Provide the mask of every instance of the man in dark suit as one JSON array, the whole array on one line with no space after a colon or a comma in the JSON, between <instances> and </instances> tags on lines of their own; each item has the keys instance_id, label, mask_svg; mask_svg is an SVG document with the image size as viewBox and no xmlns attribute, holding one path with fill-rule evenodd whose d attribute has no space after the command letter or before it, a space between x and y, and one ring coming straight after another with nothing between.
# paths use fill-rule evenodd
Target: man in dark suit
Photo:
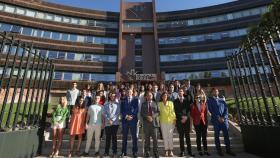
<instances>
[{"instance_id":1,"label":"man in dark suit","mask_svg":"<svg viewBox=\"0 0 280 158\"><path fill-rule=\"evenodd\" d=\"M230 147L230 143L228 131L229 127L228 116L228 111L226 102L223 99L219 98L219 90L215 88L214 87L211 91L212 95L207 101L208 107L208 109L211 114L211 123L213 124L214 128L215 143L217 151L220 156L222 156L224 155L221 148L219 136L220 136L220 131L222 130L223 132L224 140L226 147L226 152L230 155L235 156L235 153L232 152Z\"/></svg>"},{"instance_id":2,"label":"man in dark suit","mask_svg":"<svg viewBox=\"0 0 280 158\"><path fill-rule=\"evenodd\" d=\"M184 138L186 138L186 141L188 153L190 156L194 156L192 153L191 147L190 134L190 129L189 131L190 123L190 100L184 97L184 91L183 89L179 89L179 96L174 102L174 106L176 117L176 124L179 135L180 145L181 152L180 156L183 157L185 156L185 151Z\"/></svg>"},{"instance_id":3,"label":"man in dark suit","mask_svg":"<svg viewBox=\"0 0 280 158\"><path fill-rule=\"evenodd\" d=\"M136 136L137 131L137 127L138 117L137 119L138 111L138 103L139 105L138 99L134 98L133 95L133 90L131 89L130 88L127 92L127 97L123 99L123 100L120 105L121 107L122 125L123 138L122 147L122 152L121 157L122 157L126 156L127 152L127 140L129 129L132 137L133 147L132 146L133 157L137 157L138 148L137 145L137 134Z\"/></svg>"},{"instance_id":4,"label":"man in dark suit","mask_svg":"<svg viewBox=\"0 0 280 158\"><path fill-rule=\"evenodd\" d=\"M145 141L145 152L144 156L146 157L150 157L150 137L152 137L153 141L153 147L154 157L156 158L160 157L158 155L158 150L156 130L159 125L158 117L159 113L159 110L157 105L156 102L152 101L153 99L153 95L151 91L148 91L145 93L146 101L142 104L141 109L141 116L143 119L143 125Z\"/></svg>"},{"instance_id":5,"label":"man in dark suit","mask_svg":"<svg viewBox=\"0 0 280 158\"><path fill-rule=\"evenodd\" d=\"M190 102L191 105L194 101L195 91L195 87L191 85L191 83L189 79L185 80L184 89L185 87L185 94L184 94L187 99L191 101Z\"/></svg>"}]
</instances>

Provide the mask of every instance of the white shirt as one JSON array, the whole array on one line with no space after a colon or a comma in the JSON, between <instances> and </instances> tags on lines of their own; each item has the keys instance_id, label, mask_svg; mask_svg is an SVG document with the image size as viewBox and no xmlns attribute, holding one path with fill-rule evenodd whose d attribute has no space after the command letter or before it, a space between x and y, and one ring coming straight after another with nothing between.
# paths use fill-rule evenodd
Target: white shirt
<instances>
[{"instance_id":1,"label":"white shirt","mask_svg":"<svg viewBox=\"0 0 280 158\"><path fill-rule=\"evenodd\" d=\"M202 104L198 103L196 104L199 111L200 113L201 109L201 105Z\"/></svg>"}]
</instances>

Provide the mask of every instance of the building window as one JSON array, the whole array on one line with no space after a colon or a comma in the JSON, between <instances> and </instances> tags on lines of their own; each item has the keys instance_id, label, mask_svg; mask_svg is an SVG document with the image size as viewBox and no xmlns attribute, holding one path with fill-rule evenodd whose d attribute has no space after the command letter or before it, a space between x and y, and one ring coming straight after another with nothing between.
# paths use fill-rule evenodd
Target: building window
<instances>
[{"instance_id":1,"label":"building window","mask_svg":"<svg viewBox=\"0 0 280 158\"><path fill-rule=\"evenodd\" d=\"M54 51L49 51L48 56L49 59L57 59L57 55L58 53Z\"/></svg>"},{"instance_id":2,"label":"building window","mask_svg":"<svg viewBox=\"0 0 280 158\"><path fill-rule=\"evenodd\" d=\"M46 15L45 19L48 20L53 20L54 18L55 17L51 14L46 14Z\"/></svg>"},{"instance_id":3,"label":"building window","mask_svg":"<svg viewBox=\"0 0 280 158\"><path fill-rule=\"evenodd\" d=\"M52 32L52 39L59 40L60 40L60 33L54 32Z\"/></svg>"},{"instance_id":4,"label":"building window","mask_svg":"<svg viewBox=\"0 0 280 158\"><path fill-rule=\"evenodd\" d=\"M14 13L15 11L15 7L7 5L5 7L5 11L9 13Z\"/></svg>"},{"instance_id":5,"label":"building window","mask_svg":"<svg viewBox=\"0 0 280 158\"><path fill-rule=\"evenodd\" d=\"M11 32L16 33L20 33L21 31L21 27L16 25L13 25L12 28Z\"/></svg>"},{"instance_id":6,"label":"building window","mask_svg":"<svg viewBox=\"0 0 280 158\"><path fill-rule=\"evenodd\" d=\"M33 30L33 36L36 37L42 37L42 35L43 31L41 30Z\"/></svg>"},{"instance_id":7,"label":"building window","mask_svg":"<svg viewBox=\"0 0 280 158\"><path fill-rule=\"evenodd\" d=\"M90 74L88 73L83 73L82 78L82 80L87 81L91 80L90 79Z\"/></svg>"},{"instance_id":8,"label":"building window","mask_svg":"<svg viewBox=\"0 0 280 158\"><path fill-rule=\"evenodd\" d=\"M62 21L62 17L61 16L57 16L57 14L54 18L54 21L61 22Z\"/></svg>"},{"instance_id":9,"label":"building window","mask_svg":"<svg viewBox=\"0 0 280 158\"><path fill-rule=\"evenodd\" d=\"M59 52L58 55L58 59L65 59L66 53L64 52Z\"/></svg>"},{"instance_id":10,"label":"building window","mask_svg":"<svg viewBox=\"0 0 280 158\"><path fill-rule=\"evenodd\" d=\"M77 35L70 34L70 41L73 42L77 42Z\"/></svg>"},{"instance_id":11,"label":"building window","mask_svg":"<svg viewBox=\"0 0 280 158\"><path fill-rule=\"evenodd\" d=\"M61 36L61 40L66 41L70 40L69 39L69 34L66 34L62 33Z\"/></svg>"},{"instance_id":12,"label":"building window","mask_svg":"<svg viewBox=\"0 0 280 158\"><path fill-rule=\"evenodd\" d=\"M54 75L54 79L57 80L62 80L62 72L55 72Z\"/></svg>"},{"instance_id":13,"label":"building window","mask_svg":"<svg viewBox=\"0 0 280 158\"><path fill-rule=\"evenodd\" d=\"M75 58L75 54L73 53L67 53L67 60L74 60Z\"/></svg>"},{"instance_id":14,"label":"building window","mask_svg":"<svg viewBox=\"0 0 280 158\"><path fill-rule=\"evenodd\" d=\"M30 28L23 27L22 34L24 35L31 36L32 34L32 29Z\"/></svg>"},{"instance_id":15,"label":"building window","mask_svg":"<svg viewBox=\"0 0 280 158\"><path fill-rule=\"evenodd\" d=\"M64 75L63 79L65 80L69 80L67 81L72 80L72 73L70 73L64 72L64 73L63 77Z\"/></svg>"},{"instance_id":16,"label":"building window","mask_svg":"<svg viewBox=\"0 0 280 158\"><path fill-rule=\"evenodd\" d=\"M8 24L1 24L1 27L0 28L2 32L6 32L5 31L7 32L11 30L12 25Z\"/></svg>"},{"instance_id":17,"label":"building window","mask_svg":"<svg viewBox=\"0 0 280 158\"><path fill-rule=\"evenodd\" d=\"M36 17L36 18L43 19L44 19L45 15L45 14L41 12L37 12Z\"/></svg>"},{"instance_id":18,"label":"building window","mask_svg":"<svg viewBox=\"0 0 280 158\"><path fill-rule=\"evenodd\" d=\"M26 11L26 16L31 17L35 17L35 11L27 10Z\"/></svg>"},{"instance_id":19,"label":"building window","mask_svg":"<svg viewBox=\"0 0 280 158\"><path fill-rule=\"evenodd\" d=\"M44 31L43 34L44 39L45 38L49 38L50 40L51 36L51 32L49 31Z\"/></svg>"},{"instance_id":20,"label":"building window","mask_svg":"<svg viewBox=\"0 0 280 158\"><path fill-rule=\"evenodd\" d=\"M21 8L16 8L16 13L22 15L26 14L25 13L25 10Z\"/></svg>"},{"instance_id":21,"label":"building window","mask_svg":"<svg viewBox=\"0 0 280 158\"><path fill-rule=\"evenodd\" d=\"M70 18L66 17L63 17L63 22L68 23L70 23Z\"/></svg>"}]
</instances>

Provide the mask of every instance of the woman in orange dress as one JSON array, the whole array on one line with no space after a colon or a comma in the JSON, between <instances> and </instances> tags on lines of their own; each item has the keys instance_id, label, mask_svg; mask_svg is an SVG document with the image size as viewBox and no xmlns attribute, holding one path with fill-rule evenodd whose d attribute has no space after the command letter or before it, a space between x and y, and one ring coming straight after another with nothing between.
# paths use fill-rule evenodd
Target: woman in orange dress
<instances>
[{"instance_id":1,"label":"woman in orange dress","mask_svg":"<svg viewBox=\"0 0 280 158\"><path fill-rule=\"evenodd\" d=\"M73 109L72 108L72 113L69 127L70 127L69 131L70 135L70 151L69 156L70 158L73 154L74 153L75 156L79 156L79 152L82 140L82 136L85 132L86 121L86 117L87 111L84 104L84 98L80 96L79 96L76 101L76 103ZM78 142L76 150L76 152L73 152L75 138L76 135L78 135Z\"/></svg>"}]
</instances>

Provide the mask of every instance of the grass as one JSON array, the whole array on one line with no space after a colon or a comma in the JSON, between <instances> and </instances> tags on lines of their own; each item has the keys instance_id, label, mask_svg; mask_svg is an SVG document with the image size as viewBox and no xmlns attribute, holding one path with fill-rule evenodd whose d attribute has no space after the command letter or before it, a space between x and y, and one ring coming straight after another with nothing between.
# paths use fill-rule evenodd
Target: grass
<instances>
[{"instance_id":1,"label":"grass","mask_svg":"<svg viewBox=\"0 0 280 158\"><path fill-rule=\"evenodd\" d=\"M248 98L248 104L245 98L243 98L243 102L241 98L238 99L238 102L240 107L240 111L243 115L246 114L248 115L246 116L250 116L250 113L253 114L256 112L259 117L262 112L265 116L267 113L264 99L260 97L258 98L254 97L252 102L252 98ZM234 120L237 119L237 106L236 102L234 98L228 98L226 101L228 106L229 112L232 116ZM275 112L273 104L272 99L271 97L267 97L268 109L271 115L275 117ZM276 102L278 113L279 111L280 101L279 97L275 97L275 104ZM254 106L253 108L253 104L254 102ZM243 108L244 106L244 110Z\"/></svg>"},{"instance_id":2,"label":"grass","mask_svg":"<svg viewBox=\"0 0 280 158\"><path fill-rule=\"evenodd\" d=\"M30 103L27 104L26 110L24 114L23 113L24 107L24 103L21 103L20 105L20 109L18 117L18 119L17 123L18 123L22 120L22 116L24 116L23 122L27 123L28 112L30 105ZM9 121L7 129L9 129L12 125L15 118L16 114L17 103L14 103L12 108L11 110L10 121ZM6 104L6 105L3 117L1 124L1 127L5 127L8 117L9 110L11 106L11 104L10 103ZM53 109L58 103L58 97L52 97L50 100L48 107L48 112L46 113L52 113ZM35 105L34 101L33 101L31 109L31 113L33 113ZM37 113L38 111L39 105L39 101L37 104ZM2 111L3 104L0 104L0 108ZM43 106L41 110L42 112L43 108ZM32 114L30 118L32 119Z\"/></svg>"}]
</instances>

